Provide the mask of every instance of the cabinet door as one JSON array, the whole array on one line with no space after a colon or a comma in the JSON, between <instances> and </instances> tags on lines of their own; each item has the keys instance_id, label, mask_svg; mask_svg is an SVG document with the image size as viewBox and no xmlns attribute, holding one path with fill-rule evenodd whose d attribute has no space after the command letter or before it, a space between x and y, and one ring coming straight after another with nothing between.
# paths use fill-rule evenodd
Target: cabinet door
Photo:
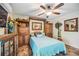
<instances>
[{"instance_id":1,"label":"cabinet door","mask_svg":"<svg viewBox=\"0 0 79 59\"><path fill-rule=\"evenodd\" d=\"M53 33L52 35L53 31L53 24L51 23L46 23L45 26L45 32L46 36L51 37L53 37Z\"/></svg>"},{"instance_id":2,"label":"cabinet door","mask_svg":"<svg viewBox=\"0 0 79 59\"><path fill-rule=\"evenodd\" d=\"M13 40L10 40L10 55L12 56L14 52L13 51L13 43L14 45ZM13 39L13 38L12 37L12 39Z\"/></svg>"},{"instance_id":3,"label":"cabinet door","mask_svg":"<svg viewBox=\"0 0 79 59\"><path fill-rule=\"evenodd\" d=\"M22 24L19 28L18 26L18 35L19 33L18 38L18 46L20 47L26 44L28 44L30 33L29 35L30 31L29 33L29 27L26 27L24 23L23 26Z\"/></svg>"},{"instance_id":4,"label":"cabinet door","mask_svg":"<svg viewBox=\"0 0 79 59\"><path fill-rule=\"evenodd\" d=\"M0 57L1 55L1 41L0 43Z\"/></svg>"},{"instance_id":5,"label":"cabinet door","mask_svg":"<svg viewBox=\"0 0 79 59\"><path fill-rule=\"evenodd\" d=\"M3 56L3 44L1 40L0 43L0 56Z\"/></svg>"},{"instance_id":6,"label":"cabinet door","mask_svg":"<svg viewBox=\"0 0 79 59\"><path fill-rule=\"evenodd\" d=\"M4 55L7 56L9 55L9 41L8 41L4 43Z\"/></svg>"}]
</instances>

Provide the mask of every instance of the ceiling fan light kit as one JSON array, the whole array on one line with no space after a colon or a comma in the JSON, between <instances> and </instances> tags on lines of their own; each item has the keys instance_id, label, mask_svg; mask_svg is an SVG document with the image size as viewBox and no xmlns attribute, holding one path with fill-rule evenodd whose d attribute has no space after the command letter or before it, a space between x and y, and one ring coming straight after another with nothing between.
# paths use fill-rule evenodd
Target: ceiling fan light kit
<instances>
[{"instance_id":1,"label":"ceiling fan light kit","mask_svg":"<svg viewBox=\"0 0 79 59\"><path fill-rule=\"evenodd\" d=\"M51 15L53 13L51 12L47 12L46 15Z\"/></svg>"}]
</instances>

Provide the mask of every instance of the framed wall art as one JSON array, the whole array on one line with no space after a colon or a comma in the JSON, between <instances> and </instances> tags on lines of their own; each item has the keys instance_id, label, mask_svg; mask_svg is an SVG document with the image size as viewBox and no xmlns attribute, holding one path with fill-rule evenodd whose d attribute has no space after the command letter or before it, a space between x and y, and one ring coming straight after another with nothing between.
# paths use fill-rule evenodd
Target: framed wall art
<instances>
[{"instance_id":1,"label":"framed wall art","mask_svg":"<svg viewBox=\"0 0 79 59\"><path fill-rule=\"evenodd\" d=\"M37 33L39 32L43 33L44 31L44 21L36 20L30 19L30 34L33 33Z\"/></svg>"},{"instance_id":2,"label":"framed wall art","mask_svg":"<svg viewBox=\"0 0 79 59\"><path fill-rule=\"evenodd\" d=\"M32 30L42 30L42 23L36 22L32 22Z\"/></svg>"},{"instance_id":3,"label":"framed wall art","mask_svg":"<svg viewBox=\"0 0 79 59\"><path fill-rule=\"evenodd\" d=\"M74 19L69 19L64 21L64 31L75 32L79 31L78 30L78 18L72 18Z\"/></svg>"}]
</instances>

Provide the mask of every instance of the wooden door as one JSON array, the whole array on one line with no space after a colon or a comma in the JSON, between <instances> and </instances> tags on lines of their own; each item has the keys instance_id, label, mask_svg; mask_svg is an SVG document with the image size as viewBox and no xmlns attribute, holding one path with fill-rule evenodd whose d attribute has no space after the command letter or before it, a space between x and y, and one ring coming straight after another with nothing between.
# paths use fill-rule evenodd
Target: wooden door
<instances>
[{"instance_id":1,"label":"wooden door","mask_svg":"<svg viewBox=\"0 0 79 59\"><path fill-rule=\"evenodd\" d=\"M51 37L53 37L53 24L51 23L45 23L45 32L46 36Z\"/></svg>"}]
</instances>

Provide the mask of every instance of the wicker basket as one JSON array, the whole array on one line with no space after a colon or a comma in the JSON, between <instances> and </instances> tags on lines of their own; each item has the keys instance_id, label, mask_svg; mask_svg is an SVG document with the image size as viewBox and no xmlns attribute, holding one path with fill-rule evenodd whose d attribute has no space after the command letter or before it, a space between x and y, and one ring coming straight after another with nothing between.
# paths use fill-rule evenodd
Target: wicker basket
<instances>
[{"instance_id":1,"label":"wicker basket","mask_svg":"<svg viewBox=\"0 0 79 59\"><path fill-rule=\"evenodd\" d=\"M25 45L23 46L18 48L17 52L17 56L31 56L32 54L31 48L27 45Z\"/></svg>"}]
</instances>

